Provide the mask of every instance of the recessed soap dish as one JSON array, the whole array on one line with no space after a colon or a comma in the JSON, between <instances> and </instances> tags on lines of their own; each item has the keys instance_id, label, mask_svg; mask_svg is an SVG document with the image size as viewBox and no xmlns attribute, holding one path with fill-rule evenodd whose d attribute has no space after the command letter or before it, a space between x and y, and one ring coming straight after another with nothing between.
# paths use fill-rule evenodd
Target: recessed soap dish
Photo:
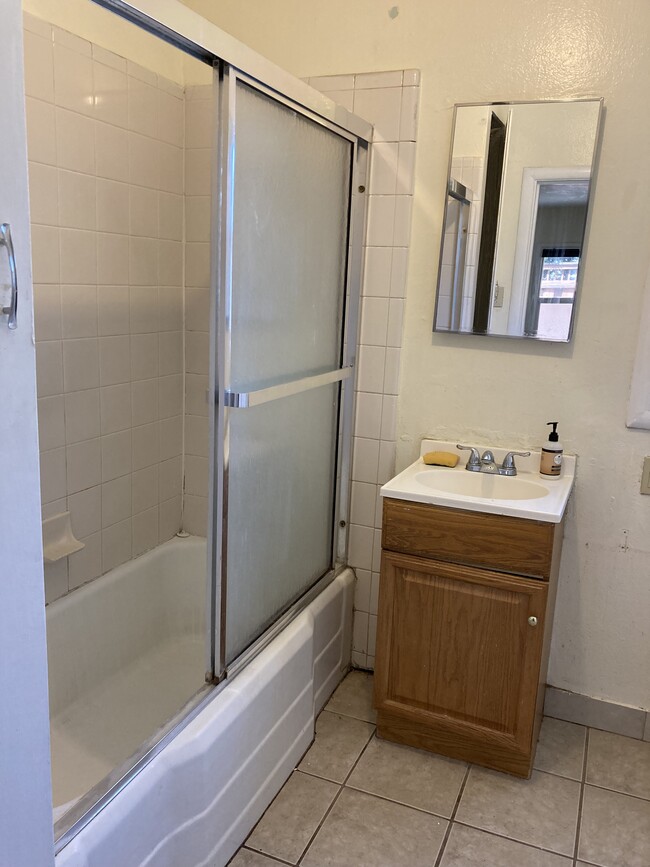
<instances>
[{"instance_id":1,"label":"recessed soap dish","mask_svg":"<svg viewBox=\"0 0 650 867\"><path fill-rule=\"evenodd\" d=\"M42 524L43 548L43 558L45 563L53 563L84 548L84 544L75 538L72 531L70 513L62 512L44 520Z\"/></svg>"}]
</instances>

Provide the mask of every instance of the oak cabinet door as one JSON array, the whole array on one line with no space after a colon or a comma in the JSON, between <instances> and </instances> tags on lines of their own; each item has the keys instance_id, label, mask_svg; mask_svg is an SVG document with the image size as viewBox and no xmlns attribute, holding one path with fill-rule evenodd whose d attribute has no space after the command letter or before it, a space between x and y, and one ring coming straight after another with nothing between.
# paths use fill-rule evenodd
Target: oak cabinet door
<instances>
[{"instance_id":1,"label":"oak cabinet door","mask_svg":"<svg viewBox=\"0 0 650 867\"><path fill-rule=\"evenodd\" d=\"M545 582L511 576L488 570L451 564L383 551L379 609L376 691L380 736L384 725L387 738L400 726L402 740L491 766L503 766L504 755L523 766L513 772L527 773L525 766L531 753L548 587ZM415 737L420 731L427 731L428 737Z\"/></svg>"}]
</instances>

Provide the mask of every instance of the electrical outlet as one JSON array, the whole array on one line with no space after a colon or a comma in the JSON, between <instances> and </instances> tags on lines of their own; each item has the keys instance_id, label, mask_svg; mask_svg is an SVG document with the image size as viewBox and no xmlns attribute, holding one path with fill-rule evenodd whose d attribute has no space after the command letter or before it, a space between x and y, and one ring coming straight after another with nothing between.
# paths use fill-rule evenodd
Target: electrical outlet
<instances>
[{"instance_id":1,"label":"electrical outlet","mask_svg":"<svg viewBox=\"0 0 650 867\"><path fill-rule=\"evenodd\" d=\"M640 490L640 494L646 494L650 495L650 456L646 456L644 460Z\"/></svg>"}]
</instances>

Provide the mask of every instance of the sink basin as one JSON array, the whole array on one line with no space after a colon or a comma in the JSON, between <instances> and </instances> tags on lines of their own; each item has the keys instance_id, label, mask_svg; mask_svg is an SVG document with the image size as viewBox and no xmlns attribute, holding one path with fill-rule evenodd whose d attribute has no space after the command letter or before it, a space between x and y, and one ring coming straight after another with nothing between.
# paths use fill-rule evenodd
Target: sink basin
<instances>
[{"instance_id":1,"label":"sink basin","mask_svg":"<svg viewBox=\"0 0 650 867\"><path fill-rule=\"evenodd\" d=\"M463 453L455 468L428 466L420 458L381 488L381 496L465 510L504 515L554 523L561 522L573 486L576 462L575 456L564 455L562 474L559 478L547 479L539 475L540 452L532 451L529 457L516 457L518 475L511 477L466 471L467 453ZM423 440L420 455L430 451L457 452L455 443L429 440ZM492 448L497 464L502 462L507 449Z\"/></svg>"},{"instance_id":2,"label":"sink basin","mask_svg":"<svg viewBox=\"0 0 650 867\"><path fill-rule=\"evenodd\" d=\"M444 493L499 500L533 500L548 496L550 489L541 482L527 480L520 477L509 477L465 471L460 472L446 468L431 468L416 473L414 478L417 483Z\"/></svg>"}]
</instances>

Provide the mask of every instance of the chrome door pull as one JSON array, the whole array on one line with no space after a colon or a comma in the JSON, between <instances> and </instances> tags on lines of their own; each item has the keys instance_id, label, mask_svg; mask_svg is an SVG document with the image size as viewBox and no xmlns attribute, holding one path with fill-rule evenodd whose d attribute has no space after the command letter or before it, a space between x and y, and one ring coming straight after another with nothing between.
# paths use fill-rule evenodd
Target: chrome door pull
<instances>
[{"instance_id":1,"label":"chrome door pull","mask_svg":"<svg viewBox=\"0 0 650 867\"><path fill-rule=\"evenodd\" d=\"M11 298L9 306L2 308L2 313L9 316L7 326L13 331L17 326L18 287L15 254L11 235L10 224L3 222L0 226L0 245L5 247L8 255L11 280Z\"/></svg>"}]
</instances>

